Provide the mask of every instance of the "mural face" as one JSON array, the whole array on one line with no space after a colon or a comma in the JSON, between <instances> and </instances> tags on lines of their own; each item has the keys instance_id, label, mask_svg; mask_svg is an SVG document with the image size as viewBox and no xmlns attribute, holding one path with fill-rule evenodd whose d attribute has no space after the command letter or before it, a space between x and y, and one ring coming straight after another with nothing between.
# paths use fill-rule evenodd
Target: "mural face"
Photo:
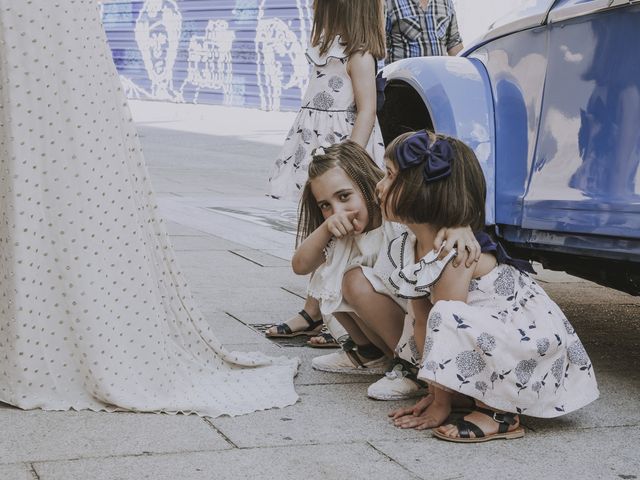
<instances>
[{"instance_id":1,"label":"mural face","mask_svg":"<svg viewBox=\"0 0 640 480\"><path fill-rule=\"evenodd\" d=\"M304 54L307 47L311 15L310 0L215 0L208 3L189 0L147 0L143 2L116 0L104 5L103 16L107 36L112 43L114 58L128 96L178 102L255 106L268 110L297 110L307 84L308 64ZM124 49L114 47L126 44ZM141 66L145 74L140 76Z\"/></svg>"},{"instance_id":2,"label":"mural face","mask_svg":"<svg viewBox=\"0 0 640 480\"><path fill-rule=\"evenodd\" d=\"M184 99L184 90L191 85L194 92L192 102L197 103L198 95L201 89L222 90L224 94L223 104L232 105L233 66L232 61L232 46L235 35L229 28L228 22L221 20L209 20L204 36L192 35L188 50L188 71L187 76L181 88L181 93Z\"/></svg>"},{"instance_id":3,"label":"mural face","mask_svg":"<svg viewBox=\"0 0 640 480\"><path fill-rule=\"evenodd\" d=\"M139 14L135 27L135 37L147 72L151 81L151 97L162 100L179 100L173 90L173 70L177 54L182 26L182 18L176 2L172 0L146 0Z\"/></svg>"}]
</instances>

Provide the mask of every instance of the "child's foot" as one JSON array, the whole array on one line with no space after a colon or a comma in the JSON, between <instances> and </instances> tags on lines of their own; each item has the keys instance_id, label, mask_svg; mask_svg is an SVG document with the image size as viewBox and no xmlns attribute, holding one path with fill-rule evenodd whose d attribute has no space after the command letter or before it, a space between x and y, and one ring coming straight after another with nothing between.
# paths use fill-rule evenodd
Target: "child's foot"
<instances>
[{"instance_id":1,"label":"child's foot","mask_svg":"<svg viewBox=\"0 0 640 480\"><path fill-rule=\"evenodd\" d=\"M339 348L340 344L336 338L331 334L326 326L324 326L317 336L310 337L308 341L307 340L307 345L313 348Z\"/></svg>"},{"instance_id":2,"label":"child's foot","mask_svg":"<svg viewBox=\"0 0 640 480\"><path fill-rule=\"evenodd\" d=\"M297 315L283 323L269 327L264 334L268 337L281 338L293 337L301 335L314 336L321 330L323 321L321 315L318 320L314 320L303 308Z\"/></svg>"},{"instance_id":3,"label":"child's foot","mask_svg":"<svg viewBox=\"0 0 640 480\"><path fill-rule=\"evenodd\" d=\"M414 406L401 408L392 411L388 413L388 416L395 420L408 415L414 416L418 416L422 414L434 400L434 396L432 394L428 394L420 399Z\"/></svg>"},{"instance_id":4,"label":"child's foot","mask_svg":"<svg viewBox=\"0 0 640 480\"><path fill-rule=\"evenodd\" d=\"M524 430L519 423L519 415L505 412L497 412L493 410L479 407L464 417L451 424L443 425L433 431L434 435L439 438L449 441L465 443L470 443L483 442L498 439L510 439L524 437Z\"/></svg>"},{"instance_id":5,"label":"child's foot","mask_svg":"<svg viewBox=\"0 0 640 480\"><path fill-rule=\"evenodd\" d=\"M412 415L404 415L394 420L394 425L402 429L413 428L420 430L437 427L443 424L451 412L451 406L450 402L438 402L435 398L422 414L416 416Z\"/></svg>"}]
</instances>

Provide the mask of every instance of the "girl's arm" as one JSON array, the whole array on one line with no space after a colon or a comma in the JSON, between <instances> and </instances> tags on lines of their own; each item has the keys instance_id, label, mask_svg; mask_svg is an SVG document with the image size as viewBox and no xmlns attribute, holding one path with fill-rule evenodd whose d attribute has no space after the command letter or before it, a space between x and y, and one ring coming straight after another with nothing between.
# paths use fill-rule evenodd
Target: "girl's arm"
<instances>
[{"instance_id":1,"label":"girl's arm","mask_svg":"<svg viewBox=\"0 0 640 480\"><path fill-rule=\"evenodd\" d=\"M441 253L440 258L444 258L453 248L457 248L458 255L453 260L453 266L456 267L460 264L464 263L468 267L473 266L480 258L481 252L481 248L470 227L465 227L443 228L439 230L434 241L434 249L437 250L441 247L442 243L446 243Z\"/></svg>"},{"instance_id":2,"label":"girl's arm","mask_svg":"<svg viewBox=\"0 0 640 480\"><path fill-rule=\"evenodd\" d=\"M332 237L341 238L353 234L357 226L355 218L357 212L346 211L348 212L337 213L332 215L328 218L301 243L294 253L292 260L292 267L295 274L304 275L311 273L325 261L324 250Z\"/></svg>"},{"instance_id":3,"label":"girl's arm","mask_svg":"<svg viewBox=\"0 0 640 480\"><path fill-rule=\"evenodd\" d=\"M354 53L349 59L347 71L350 76L354 93L357 112L356 118L350 139L365 148L368 143L374 126L376 115L375 59L369 52L362 53Z\"/></svg>"},{"instance_id":4,"label":"girl's arm","mask_svg":"<svg viewBox=\"0 0 640 480\"><path fill-rule=\"evenodd\" d=\"M424 352L424 346L427 330L427 322L429 314L433 305L431 303L428 298L419 298L409 300L409 313L413 316L414 322L414 337L420 357L422 357Z\"/></svg>"},{"instance_id":5,"label":"girl's arm","mask_svg":"<svg viewBox=\"0 0 640 480\"><path fill-rule=\"evenodd\" d=\"M464 263L454 268L451 261L445 268L440 278L431 288L431 302L435 305L436 302L442 300L450 300L466 302L467 301L469 285L476 269L475 262L471 267L467 267Z\"/></svg>"}]
</instances>

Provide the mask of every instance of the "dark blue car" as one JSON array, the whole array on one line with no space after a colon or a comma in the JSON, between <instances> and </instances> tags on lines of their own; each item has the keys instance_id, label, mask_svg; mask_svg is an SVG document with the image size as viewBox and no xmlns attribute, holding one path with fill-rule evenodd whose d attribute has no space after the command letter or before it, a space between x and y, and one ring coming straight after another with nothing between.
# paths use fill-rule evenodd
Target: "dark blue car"
<instances>
[{"instance_id":1,"label":"dark blue car","mask_svg":"<svg viewBox=\"0 0 640 480\"><path fill-rule=\"evenodd\" d=\"M514 253L539 261L547 268L562 270L640 296L640 51L640 0L535 0L524 10L496 25L483 39L467 48L459 57L427 57L403 60L387 66L382 72L387 79L386 100L380 119L386 141L408 129L427 128L460 138L473 147L485 171L488 186L487 215L497 234Z\"/></svg>"}]
</instances>

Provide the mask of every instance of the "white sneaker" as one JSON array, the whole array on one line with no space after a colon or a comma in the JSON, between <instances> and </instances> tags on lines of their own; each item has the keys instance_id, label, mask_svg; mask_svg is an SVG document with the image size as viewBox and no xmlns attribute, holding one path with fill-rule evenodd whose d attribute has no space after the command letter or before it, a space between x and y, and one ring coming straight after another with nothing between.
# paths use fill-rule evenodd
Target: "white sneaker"
<instances>
[{"instance_id":1,"label":"white sneaker","mask_svg":"<svg viewBox=\"0 0 640 480\"><path fill-rule=\"evenodd\" d=\"M396 363L391 371L386 372L384 377L379 380L368 387L367 393L368 397L378 400L399 400L422 396L428 394L428 389L411 378L405 367L400 363Z\"/></svg>"},{"instance_id":2,"label":"white sneaker","mask_svg":"<svg viewBox=\"0 0 640 480\"><path fill-rule=\"evenodd\" d=\"M388 367L388 360L385 356L365 362L360 362L355 352L351 351L348 353L343 351L333 353L313 358L311 363L313 368L320 371L335 373L375 375L380 375L384 373Z\"/></svg>"}]
</instances>

